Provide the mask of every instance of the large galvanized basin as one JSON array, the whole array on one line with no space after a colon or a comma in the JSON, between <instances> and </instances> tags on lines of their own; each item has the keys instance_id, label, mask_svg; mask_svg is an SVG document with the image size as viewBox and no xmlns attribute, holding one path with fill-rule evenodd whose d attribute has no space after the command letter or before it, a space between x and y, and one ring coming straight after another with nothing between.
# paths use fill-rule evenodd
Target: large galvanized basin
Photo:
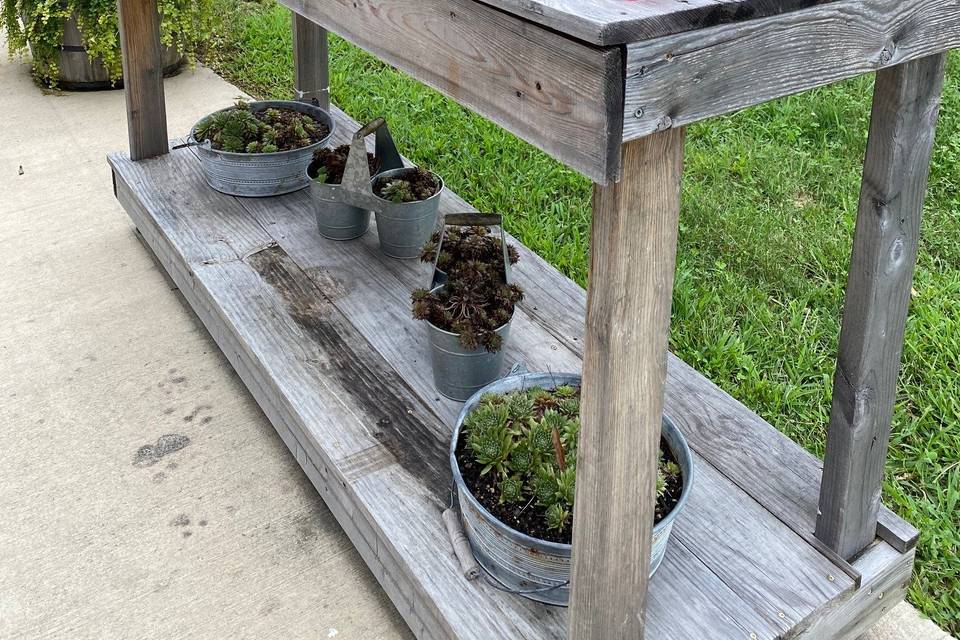
<instances>
[{"instance_id":1,"label":"large galvanized basin","mask_svg":"<svg viewBox=\"0 0 960 640\"><path fill-rule=\"evenodd\" d=\"M549 389L562 385L581 386L580 375L565 373L525 373L504 378L485 387L473 395L464 405L458 417L450 446L450 463L459 503L462 524L475 556L480 565L504 587L528 598L550 604L566 606L569 596L571 545L545 541L521 533L500 522L481 505L465 485L456 460L456 449L464 419L486 393L501 394L516 390L534 387ZM679 464L683 479L683 490L680 500L671 512L654 527L651 554L650 576L654 574L662 562L674 521L686 503L693 481L693 459L685 438L665 414L662 421L662 436Z\"/></svg>"},{"instance_id":2,"label":"large galvanized basin","mask_svg":"<svg viewBox=\"0 0 960 640\"><path fill-rule=\"evenodd\" d=\"M334 131L335 124L328 112L314 105L293 101L263 101L249 103L250 110L256 112L271 108L289 109L303 113L324 124L329 128L328 136L314 144L294 150L271 153L236 153L213 149L209 142L200 143L196 140L195 132L202 119L191 129L188 142L197 146L202 170L208 184L215 190L231 195L251 197L263 197L285 194L305 188L311 183L306 169L311 163L314 152L327 143Z\"/></svg>"}]
</instances>

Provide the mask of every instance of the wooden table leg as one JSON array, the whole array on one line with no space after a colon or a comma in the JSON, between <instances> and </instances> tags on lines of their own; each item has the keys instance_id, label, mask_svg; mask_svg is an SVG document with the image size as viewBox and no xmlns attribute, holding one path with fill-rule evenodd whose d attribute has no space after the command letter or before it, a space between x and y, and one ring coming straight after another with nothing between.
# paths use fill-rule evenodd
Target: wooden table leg
<instances>
[{"instance_id":1,"label":"wooden table leg","mask_svg":"<svg viewBox=\"0 0 960 640\"><path fill-rule=\"evenodd\" d=\"M327 30L297 13L292 13L293 42L295 75L295 94L297 100L317 105L325 109L329 109L329 73L328 69L329 59Z\"/></svg>"},{"instance_id":2,"label":"wooden table leg","mask_svg":"<svg viewBox=\"0 0 960 640\"><path fill-rule=\"evenodd\" d=\"M914 267L917 255L920 224L944 74L945 55L941 54L878 71L844 312L820 498L820 508L816 536L842 556L849 559L875 540L883 477Z\"/></svg>"},{"instance_id":3,"label":"wooden table leg","mask_svg":"<svg viewBox=\"0 0 960 640\"><path fill-rule=\"evenodd\" d=\"M573 538L571 614L568 637L572 640L593 638L638 640L642 639L654 512L656 466L659 446L678 227L684 132L681 127L626 143L622 149L622 181L605 187L595 185L583 374L582 426L579 440Z\"/></svg>"},{"instance_id":4,"label":"wooden table leg","mask_svg":"<svg viewBox=\"0 0 960 640\"><path fill-rule=\"evenodd\" d=\"M159 33L159 19L156 0L118 0L118 7L125 97L131 158L135 161L167 153L169 149L164 98L162 52Z\"/></svg>"}]
</instances>

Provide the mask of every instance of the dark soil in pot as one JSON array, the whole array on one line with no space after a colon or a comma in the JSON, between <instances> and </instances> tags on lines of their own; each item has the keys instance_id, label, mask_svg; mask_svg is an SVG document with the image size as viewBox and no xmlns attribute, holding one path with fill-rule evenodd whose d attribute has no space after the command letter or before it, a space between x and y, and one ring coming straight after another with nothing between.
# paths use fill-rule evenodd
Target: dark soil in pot
<instances>
[{"instance_id":1,"label":"dark soil in pot","mask_svg":"<svg viewBox=\"0 0 960 640\"><path fill-rule=\"evenodd\" d=\"M312 162L308 168L308 173L311 178L316 180L321 171L325 177L321 182L325 184L341 184L350 150L350 145L346 144L333 149L321 148L315 153ZM380 164L373 154L368 152L367 157L370 174L375 176L379 169Z\"/></svg>"},{"instance_id":2,"label":"dark soil in pot","mask_svg":"<svg viewBox=\"0 0 960 640\"><path fill-rule=\"evenodd\" d=\"M483 474L484 465L477 462L475 453L469 449L465 430L458 440L455 455L464 483L476 499L489 513L514 530L541 540L564 544L572 544L572 528L568 526L560 530L548 528L546 510L531 493L525 491L521 500L512 504L501 501L500 475L494 468ZM660 445L661 459L661 472L666 467L672 470L662 475L664 487L658 494L655 510L654 525L664 519L673 510L680 500L683 492L683 479L676 459L665 440L661 439ZM549 410L557 410L556 402L547 400L536 404L530 415L537 421ZM575 452L567 451L568 466L574 463L570 458L575 458Z\"/></svg>"},{"instance_id":3,"label":"dark soil in pot","mask_svg":"<svg viewBox=\"0 0 960 640\"><path fill-rule=\"evenodd\" d=\"M388 178L380 178L375 181L373 187L374 194L383 199L394 203L417 202L426 200L436 194L440 186L438 181L431 172L418 168L409 168Z\"/></svg>"}]
</instances>

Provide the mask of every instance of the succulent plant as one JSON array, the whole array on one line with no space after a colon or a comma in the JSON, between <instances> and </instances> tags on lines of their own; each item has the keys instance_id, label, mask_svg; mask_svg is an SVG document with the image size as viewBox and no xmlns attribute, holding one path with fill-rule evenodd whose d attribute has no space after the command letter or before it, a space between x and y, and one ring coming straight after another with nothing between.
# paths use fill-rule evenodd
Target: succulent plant
<instances>
[{"instance_id":1,"label":"succulent plant","mask_svg":"<svg viewBox=\"0 0 960 640\"><path fill-rule=\"evenodd\" d=\"M271 153L290 150L308 146L326 137L329 132L328 126L300 112L288 109L269 108L253 112L245 101L238 100L233 107L210 115L198 124L194 135L199 142L210 140L212 148L228 152L241 153Z\"/></svg>"},{"instance_id":2,"label":"succulent plant","mask_svg":"<svg viewBox=\"0 0 960 640\"><path fill-rule=\"evenodd\" d=\"M500 238L491 235L488 226L447 226L442 239L441 253L437 257L437 251L441 244L441 231L436 231L421 250L421 261L431 263L436 259L437 268L448 273L458 265L467 263L472 260L487 262L499 267L503 262L503 255ZM513 245L507 244L509 264L516 264L519 260L519 253Z\"/></svg>"},{"instance_id":3,"label":"succulent plant","mask_svg":"<svg viewBox=\"0 0 960 640\"><path fill-rule=\"evenodd\" d=\"M374 182L374 194L384 199L396 203L404 203L422 201L434 196L437 192L440 186L432 173L420 168L408 168L391 176L382 178Z\"/></svg>"},{"instance_id":4,"label":"succulent plant","mask_svg":"<svg viewBox=\"0 0 960 640\"><path fill-rule=\"evenodd\" d=\"M561 533L570 526L575 498L576 458L579 429L580 388L562 384L552 390L533 388L501 394L485 394L464 420L462 433L468 454L482 467L481 474L498 473L499 500L501 504L519 504L535 503L541 511L546 528ZM678 478L681 472L678 464L661 455L657 472L657 498L662 498L667 489L669 480Z\"/></svg>"}]
</instances>

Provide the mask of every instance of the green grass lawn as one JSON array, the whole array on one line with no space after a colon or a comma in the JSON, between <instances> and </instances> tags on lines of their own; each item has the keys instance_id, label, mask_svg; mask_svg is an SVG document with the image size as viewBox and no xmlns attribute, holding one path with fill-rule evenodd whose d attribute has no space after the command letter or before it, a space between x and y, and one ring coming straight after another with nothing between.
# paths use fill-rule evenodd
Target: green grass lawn
<instances>
[{"instance_id":1,"label":"green grass lawn","mask_svg":"<svg viewBox=\"0 0 960 640\"><path fill-rule=\"evenodd\" d=\"M671 339L671 350L810 450L822 456L843 299L872 94L872 79L865 77L693 126L689 129ZM909 599L948 631L960 634L960 377L960 55L950 60L923 228L923 239L908 326L884 492L886 504L921 529L916 576ZM402 151L413 160L442 174L450 187L480 209L505 213L509 231L583 286L587 282L591 183L537 150L340 39L331 38L333 100L359 121L385 114ZM256 97L289 98L293 88L290 13L269 1L219 0L224 21L205 62Z\"/></svg>"}]
</instances>

